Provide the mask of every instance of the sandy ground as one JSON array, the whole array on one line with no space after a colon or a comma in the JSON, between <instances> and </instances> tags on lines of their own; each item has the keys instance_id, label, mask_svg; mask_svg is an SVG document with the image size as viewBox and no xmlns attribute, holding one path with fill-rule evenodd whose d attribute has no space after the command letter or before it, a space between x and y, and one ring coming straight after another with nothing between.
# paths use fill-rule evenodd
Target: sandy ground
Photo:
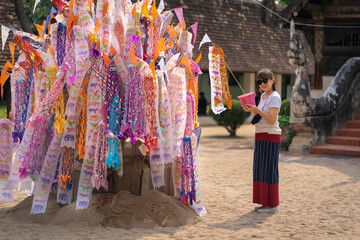
<instances>
[{"instance_id":1,"label":"sandy ground","mask_svg":"<svg viewBox=\"0 0 360 240\"><path fill-rule=\"evenodd\" d=\"M157 191L152 191L146 196L138 197L122 191L116 195L98 195L93 197L92 206L87 210L76 212L74 204L60 208L55 202L55 198L51 196L46 214L38 216L30 216L31 197L27 197L24 193L15 193L15 200L12 204L0 203L0 239L172 239L253 239L257 238L268 239L360 239L360 159L293 154L280 152L280 211L275 214L262 214L252 211L255 206L252 202L252 161L254 128L250 125L244 125L238 131L238 137L229 139L227 132L222 127L204 127L199 150L203 199L208 212L206 217L200 218L190 209L180 203L175 199Z\"/></svg>"}]
</instances>

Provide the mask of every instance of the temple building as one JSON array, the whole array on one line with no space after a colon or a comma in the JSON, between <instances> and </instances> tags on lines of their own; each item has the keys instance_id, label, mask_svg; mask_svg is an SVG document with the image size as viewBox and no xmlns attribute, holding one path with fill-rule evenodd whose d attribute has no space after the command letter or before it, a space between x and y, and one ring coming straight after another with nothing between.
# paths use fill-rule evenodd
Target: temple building
<instances>
[{"instance_id":1,"label":"temple building","mask_svg":"<svg viewBox=\"0 0 360 240\"><path fill-rule=\"evenodd\" d=\"M256 73L262 68L269 68L274 72L276 81L277 88L283 99L290 98L292 88L295 78L294 70L288 62L287 51L289 47L289 43L290 33L288 25L280 26L270 26L264 22L265 9L254 1L250 0L242 1L227 0L211 1L201 0L193 1L189 0L175 1L165 1L166 9L171 9L181 5L184 9L184 16L188 28L195 22L199 21L198 32L194 50L195 55L199 54L198 52L199 44L206 32L214 44L218 45L224 50L225 60L236 77L246 92L256 91L255 80ZM204 74L200 76L199 87L200 91L204 92L207 99L210 99L210 84L208 70L209 66L208 57L208 49L211 44L204 44L201 49L202 55L200 66ZM314 83L315 65L314 56L302 30L299 30L298 33L305 49L309 68L309 73ZM228 72L230 91L233 99L237 99L235 98L243 93L230 72ZM274 6L280 10L285 7L281 5Z\"/></svg>"},{"instance_id":2,"label":"temple building","mask_svg":"<svg viewBox=\"0 0 360 240\"><path fill-rule=\"evenodd\" d=\"M296 23L305 24L297 28L302 29L314 55L315 59L315 80L312 86L321 94L327 88L342 65L349 59L353 57L360 56L360 4L358 0L310 0L297 12L293 12L294 20ZM307 24L318 25L320 26L306 26Z\"/></svg>"}]
</instances>

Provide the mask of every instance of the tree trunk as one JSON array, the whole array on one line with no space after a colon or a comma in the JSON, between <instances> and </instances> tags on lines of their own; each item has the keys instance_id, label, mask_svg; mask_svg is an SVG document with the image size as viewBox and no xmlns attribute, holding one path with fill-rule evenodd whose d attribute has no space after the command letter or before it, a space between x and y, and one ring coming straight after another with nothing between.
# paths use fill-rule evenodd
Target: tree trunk
<instances>
[{"instance_id":1,"label":"tree trunk","mask_svg":"<svg viewBox=\"0 0 360 240\"><path fill-rule=\"evenodd\" d=\"M296 16L299 11L307 4L309 0L294 0L281 12L281 16L290 21L292 18Z\"/></svg>"},{"instance_id":2,"label":"tree trunk","mask_svg":"<svg viewBox=\"0 0 360 240\"><path fill-rule=\"evenodd\" d=\"M23 6L22 0L12 0L15 5L15 7L16 13L21 24L22 30L29 33L33 33L33 31L32 31L28 17Z\"/></svg>"}]
</instances>

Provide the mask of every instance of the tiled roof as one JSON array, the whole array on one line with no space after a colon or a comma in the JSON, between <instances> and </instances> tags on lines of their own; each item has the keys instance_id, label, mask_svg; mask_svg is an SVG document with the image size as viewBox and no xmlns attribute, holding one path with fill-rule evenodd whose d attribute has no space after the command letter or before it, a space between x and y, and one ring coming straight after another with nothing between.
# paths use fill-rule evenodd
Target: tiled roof
<instances>
[{"instance_id":1,"label":"tiled roof","mask_svg":"<svg viewBox=\"0 0 360 240\"><path fill-rule=\"evenodd\" d=\"M12 26L19 30L21 29L21 25L16 13L15 8L15 6L12 0L1 0L0 3L0 24L7 26ZM2 51L2 47L0 42L0 71L2 70L6 62L6 61L10 60L11 62L11 56L8 43L10 42L8 41L13 41L13 35L11 30L4 49L4 51ZM1 32L0 30L0 40L1 38Z\"/></svg>"},{"instance_id":2,"label":"tiled roof","mask_svg":"<svg viewBox=\"0 0 360 240\"><path fill-rule=\"evenodd\" d=\"M206 32L213 42L223 48L226 61L233 72L256 72L262 68L270 68L274 73L285 74L294 74L294 70L288 62L287 51L289 47L290 30L287 28L273 28L265 26L262 22L263 11L262 7L255 3L243 2L236 0L171 0L165 0L165 10L179 7L183 7L184 11L184 18L188 28L195 22L199 22L197 39L195 44L194 53L196 58L199 44ZM310 76L314 74L314 57L302 31L298 30L298 34L304 47L308 63ZM201 51L203 57L200 63L200 67L204 70L208 70L208 62L207 58L209 43L202 47Z\"/></svg>"}]
</instances>

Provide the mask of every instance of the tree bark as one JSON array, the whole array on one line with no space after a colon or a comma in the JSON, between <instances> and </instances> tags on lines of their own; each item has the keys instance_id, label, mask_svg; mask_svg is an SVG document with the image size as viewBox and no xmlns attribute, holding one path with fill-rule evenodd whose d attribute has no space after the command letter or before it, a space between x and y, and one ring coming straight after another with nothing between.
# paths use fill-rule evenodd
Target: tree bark
<instances>
[{"instance_id":1,"label":"tree bark","mask_svg":"<svg viewBox=\"0 0 360 240\"><path fill-rule=\"evenodd\" d=\"M31 28L29 20L24 8L22 1L23 0L12 0L15 5L15 7L16 13L21 24L22 30L29 33L33 33L33 32Z\"/></svg>"},{"instance_id":2,"label":"tree bark","mask_svg":"<svg viewBox=\"0 0 360 240\"><path fill-rule=\"evenodd\" d=\"M297 13L307 4L309 0L294 0L281 12L281 16L288 20L289 22L294 16L295 11Z\"/></svg>"}]
</instances>

